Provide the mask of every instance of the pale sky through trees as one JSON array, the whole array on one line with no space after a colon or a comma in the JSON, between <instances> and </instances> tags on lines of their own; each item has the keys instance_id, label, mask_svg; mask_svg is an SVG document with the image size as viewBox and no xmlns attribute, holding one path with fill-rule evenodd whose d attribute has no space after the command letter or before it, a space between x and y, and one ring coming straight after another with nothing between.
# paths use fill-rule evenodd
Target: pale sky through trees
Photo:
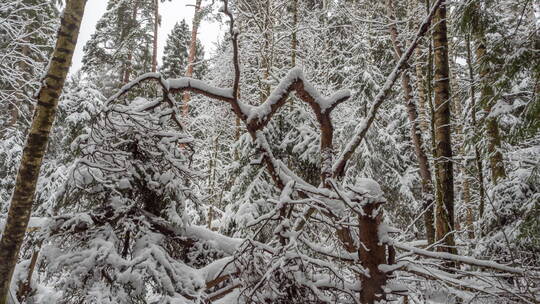
<instances>
[{"instance_id":1,"label":"pale sky through trees","mask_svg":"<svg viewBox=\"0 0 540 304\"><path fill-rule=\"evenodd\" d=\"M185 19L190 28L192 24L194 1L188 0L174 0L161 3L159 10L162 17L159 34L158 47L158 64L161 64L161 59L166 41L167 36L173 28L175 23L183 19ZM88 2L84 17L82 22L81 29L76 49L74 55L73 64L70 70L71 74L77 71L82 67L83 48L86 43L94 32L96 24L104 13L107 5L108 0L93 0ZM218 23L204 19L199 29L198 37L201 41L205 49L205 55L209 56L214 49L214 44L217 40L222 30Z\"/></svg>"}]
</instances>

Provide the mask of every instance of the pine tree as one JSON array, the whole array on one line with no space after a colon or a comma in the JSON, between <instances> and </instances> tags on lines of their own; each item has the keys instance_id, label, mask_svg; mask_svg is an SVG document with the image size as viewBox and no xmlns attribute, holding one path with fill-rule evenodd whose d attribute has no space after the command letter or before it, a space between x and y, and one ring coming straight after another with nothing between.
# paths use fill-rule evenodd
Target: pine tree
<instances>
[{"instance_id":1,"label":"pine tree","mask_svg":"<svg viewBox=\"0 0 540 304\"><path fill-rule=\"evenodd\" d=\"M96 31L84 47L83 71L93 78L105 91L106 96L111 94L112 90L126 83L137 75L152 71L152 52L155 17L155 1L131 0L109 0L106 12L96 25Z\"/></svg>"}]
</instances>

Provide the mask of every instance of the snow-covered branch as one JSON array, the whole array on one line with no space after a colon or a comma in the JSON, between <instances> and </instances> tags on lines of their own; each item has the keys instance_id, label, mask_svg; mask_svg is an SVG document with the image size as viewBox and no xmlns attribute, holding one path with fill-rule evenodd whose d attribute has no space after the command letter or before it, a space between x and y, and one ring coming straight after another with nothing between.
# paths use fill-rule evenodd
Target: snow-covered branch
<instances>
[{"instance_id":1,"label":"snow-covered branch","mask_svg":"<svg viewBox=\"0 0 540 304\"><path fill-rule=\"evenodd\" d=\"M504 265L491 261L481 260L469 257L458 255L442 252L437 252L431 251L400 243L394 243L392 244L395 248L399 249L414 253L415 254L440 260L452 261L470 265L475 266L488 268L509 273L522 275L524 274L524 270L520 268L512 267Z\"/></svg>"}]
</instances>

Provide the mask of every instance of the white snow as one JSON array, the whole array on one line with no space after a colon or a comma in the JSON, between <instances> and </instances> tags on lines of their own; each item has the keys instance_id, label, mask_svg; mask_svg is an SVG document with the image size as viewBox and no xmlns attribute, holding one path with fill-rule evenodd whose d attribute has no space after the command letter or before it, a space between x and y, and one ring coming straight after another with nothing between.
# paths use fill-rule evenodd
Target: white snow
<instances>
[{"instance_id":1,"label":"white snow","mask_svg":"<svg viewBox=\"0 0 540 304\"><path fill-rule=\"evenodd\" d=\"M192 88L200 90L208 93L212 95L224 97L229 99L233 99L233 90L229 88L220 88L209 85L205 82L197 79L186 77L174 79L166 79L166 87L170 89L175 89Z\"/></svg>"},{"instance_id":2,"label":"white snow","mask_svg":"<svg viewBox=\"0 0 540 304\"><path fill-rule=\"evenodd\" d=\"M336 102L343 100L351 96L350 90L341 90L329 97L322 96L308 80L304 76L302 68L296 67L289 71L289 73L283 78L282 78L277 87L273 90L264 103L256 107L252 107L249 111L244 113L248 116L247 122L248 123L256 119L263 122L271 114L272 110L280 100L287 97L287 93L292 89L291 87L296 81L301 81L305 91L313 98L314 102L318 104L323 113L335 105Z\"/></svg>"},{"instance_id":3,"label":"white snow","mask_svg":"<svg viewBox=\"0 0 540 304\"><path fill-rule=\"evenodd\" d=\"M230 255L234 254L235 252L244 240L239 238L232 238L210 230L202 226L192 225L186 227L185 236L189 237L193 237L198 239L207 241L215 245L215 247Z\"/></svg>"}]
</instances>

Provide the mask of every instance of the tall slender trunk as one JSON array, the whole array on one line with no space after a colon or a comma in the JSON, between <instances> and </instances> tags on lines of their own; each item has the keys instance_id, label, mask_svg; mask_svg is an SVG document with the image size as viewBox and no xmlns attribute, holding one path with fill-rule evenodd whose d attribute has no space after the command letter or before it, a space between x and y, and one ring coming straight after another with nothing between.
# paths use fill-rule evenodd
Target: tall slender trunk
<instances>
[{"instance_id":1,"label":"tall slender trunk","mask_svg":"<svg viewBox=\"0 0 540 304\"><path fill-rule=\"evenodd\" d=\"M11 280L30 217L39 173L58 105L58 100L62 90L72 61L72 57L78 37L80 24L83 16L86 0L71 0L66 3L65 9L57 35L57 39L48 70L37 95L36 108L23 153L9 210L3 234L0 243L0 304L6 304Z\"/></svg>"},{"instance_id":2,"label":"tall slender trunk","mask_svg":"<svg viewBox=\"0 0 540 304\"><path fill-rule=\"evenodd\" d=\"M196 0L194 15L192 24L192 28L190 44L189 52L188 57L187 69L185 75L187 77L192 77L193 73L193 68L195 60L196 55L197 37L198 28L200 24L200 20L201 0ZM189 108L188 104L191 98L189 92L186 91L183 95L183 115L187 117L188 115Z\"/></svg>"},{"instance_id":3,"label":"tall slender trunk","mask_svg":"<svg viewBox=\"0 0 540 304\"><path fill-rule=\"evenodd\" d=\"M474 71L472 61L472 56L470 39L470 35L467 35L466 40L467 58L467 62L469 78L470 85L469 90L469 94L471 101L471 114L472 126L475 133L477 132L477 121L476 116L477 110L475 94L475 82ZM483 167L479 149L478 144L474 143L475 161L476 165L480 200L478 208L478 217L482 218L484 210L485 200L484 180L483 171Z\"/></svg>"},{"instance_id":4,"label":"tall slender trunk","mask_svg":"<svg viewBox=\"0 0 540 304\"><path fill-rule=\"evenodd\" d=\"M269 97L271 88L268 82L270 75L270 71L272 67L271 52L272 26L272 22L270 14L271 0L264 1L264 10L263 39L263 46L261 50L261 60L263 75L263 80L261 83L260 92L261 90L261 103L265 101Z\"/></svg>"},{"instance_id":5,"label":"tall slender trunk","mask_svg":"<svg viewBox=\"0 0 540 304\"><path fill-rule=\"evenodd\" d=\"M486 113L485 124L488 142L487 150L489 154L490 165L492 181L495 185L502 178L506 177L506 173L503 161L503 156L501 150L501 141L497 119L496 117L490 117L491 111L494 104L494 92L491 81L494 79L491 75L492 72L486 59L487 50L482 36L477 38L476 58L479 64L478 72L480 77L481 89L480 103Z\"/></svg>"},{"instance_id":6,"label":"tall slender trunk","mask_svg":"<svg viewBox=\"0 0 540 304\"><path fill-rule=\"evenodd\" d=\"M158 34L158 30L160 21L159 10L159 0L155 0L154 23L154 30L153 45L152 66L152 72L156 72L157 70L157 54Z\"/></svg>"},{"instance_id":7,"label":"tall slender trunk","mask_svg":"<svg viewBox=\"0 0 540 304\"><path fill-rule=\"evenodd\" d=\"M298 16L298 0L292 0L292 13L293 25L291 41L291 65L293 68L296 66L297 46L297 38Z\"/></svg>"},{"instance_id":8,"label":"tall slender trunk","mask_svg":"<svg viewBox=\"0 0 540 304\"><path fill-rule=\"evenodd\" d=\"M421 134L418 122L418 116L415 103L413 99L413 94L411 85L411 81L409 73L409 69L405 69L401 75L402 87L410 125L410 133L419 167L419 172L422 184L423 207L424 217L424 224L426 231L426 236L429 244L434 243L435 234L435 230L433 225L434 217L432 204L434 196L428 159L425 151ZM398 40L398 32L395 23L395 12L393 7L392 0L387 0L387 12L391 23L389 28L391 38L395 52L394 55L397 61L402 56L403 52L402 48Z\"/></svg>"},{"instance_id":9,"label":"tall slender trunk","mask_svg":"<svg viewBox=\"0 0 540 304\"><path fill-rule=\"evenodd\" d=\"M459 177L459 183L462 188L457 191L461 191L460 196L462 199L462 203L466 210L465 216L457 216L455 219L455 228L459 231L465 228L470 239L474 238L473 219L473 214L470 189L470 174L468 170L469 166L469 162L464 132L466 119L463 106L462 101L457 94L453 93L451 98L452 102L452 112L455 114L453 118L455 127L454 137L455 139L455 146L462 160L458 163L460 172ZM450 83L452 88L457 88L458 84L456 75L459 68L457 65L455 54L454 45L453 43L450 48L452 54L449 58L450 70Z\"/></svg>"},{"instance_id":10,"label":"tall slender trunk","mask_svg":"<svg viewBox=\"0 0 540 304\"><path fill-rule=\"evenodd\" d=\"M426 116L426 89L424 83L425 80L424 77L423 65L421 60L422 56L422 51L420 45L415 49L415 64L416 80L418 95L418 112L419 126L422 134L428 134L429 130L428 120Z\"/></svg>"},{"instance_id":11,"label":"tall slender trunk","mask_svg":"<svg viewBox=\"0 0 540 304\"><path fill-rule=\"evenodd\" d=\"M436 240L443 240L443 246L438 247L438 251L443 251L455 253L455 245L453 233L454 227L454 189L451 138L450 119L450 93L449 72L448 49L446 18L446 5L444 2L437 10L434 19L433 39L434 53L434 89L435 93L434 100L434 116L435 138L436 145L435 150L436 181L437 193L436 216Z\"/></svg>"},{"instance_id":12,"label":"tall slender trunk","mask_svg":"<svg viewBox=\"0 0 540 304\"><path fill-rule=\"evenodd\" d=\"M123 82L124 84L129 82L130 76L132 71L133 51L134 50L130 49L128 55L127 61L126 63L126 67L124 71ZM130 22L130 26L135 26L138 10L138 5L137 1L135 1L133 6L132 15Z\"/></svg>"}]
</instances>

